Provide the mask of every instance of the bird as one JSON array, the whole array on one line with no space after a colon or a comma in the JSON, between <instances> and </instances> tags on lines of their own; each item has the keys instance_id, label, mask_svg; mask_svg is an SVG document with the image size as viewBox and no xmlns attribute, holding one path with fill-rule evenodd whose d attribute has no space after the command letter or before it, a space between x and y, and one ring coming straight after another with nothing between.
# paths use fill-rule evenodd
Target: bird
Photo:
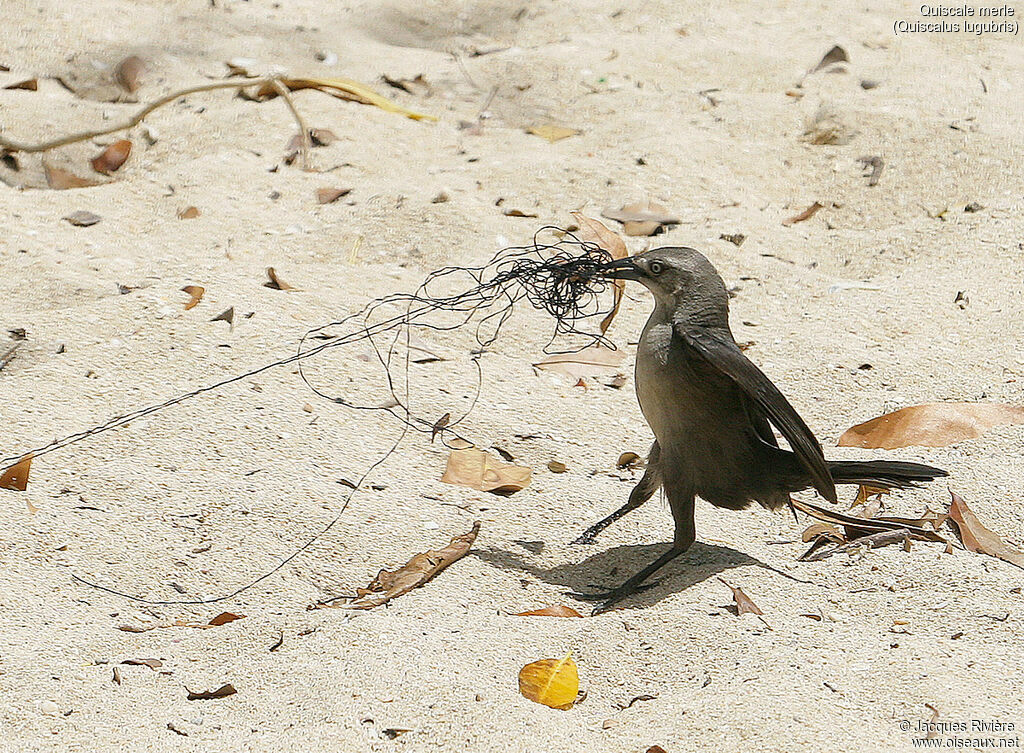
<instances>
[{"instance_id":1,"label":"bird","mask_svg":"<svg viewBox=\"0 0 1024 753\"><path fill-rule=\"evenodd\" d=\"M655 436L643 475L622 507L586 530L574 543L593 543L597 534L663 489L674 520L674 536L670 549L611 592L572 595L602 602L593 613L604 612L644 586L644 582L695 543L696 535L694 516L696 496L719 508L738 510L755 503L773 511L790 504L790 494L811 488L831 503L837 502L836 484L862 484L881 489L909 488L948 474L944 470L919 463L899 461L828 461L812 431L774 383L746 356L734 340L729 324L729 295L721 275L703 254L689 247L662 247L607 263L601 269L603 278L641 282L653 294L654 307L639 339L635 368L635 388L641 411ZM786 439L790 449L780 447L772 426Z\"/></svg>"}]
</instances>

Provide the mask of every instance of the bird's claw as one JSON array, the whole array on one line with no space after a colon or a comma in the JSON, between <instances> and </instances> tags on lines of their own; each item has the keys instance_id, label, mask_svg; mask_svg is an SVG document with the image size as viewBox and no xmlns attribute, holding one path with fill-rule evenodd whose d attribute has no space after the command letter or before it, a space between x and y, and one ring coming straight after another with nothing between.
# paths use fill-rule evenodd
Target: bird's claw
<instances>
[{"instance_id":1,"label":"bird's claw","mask_svg":"<svg viewBox=\"0 0 1024 753\"><path fill-rule=\"evenodd\" d=\"M596 534L594 533L585 532L571 542L571 545L586 545L595 544Z\"/></svg>"}]
</instances>

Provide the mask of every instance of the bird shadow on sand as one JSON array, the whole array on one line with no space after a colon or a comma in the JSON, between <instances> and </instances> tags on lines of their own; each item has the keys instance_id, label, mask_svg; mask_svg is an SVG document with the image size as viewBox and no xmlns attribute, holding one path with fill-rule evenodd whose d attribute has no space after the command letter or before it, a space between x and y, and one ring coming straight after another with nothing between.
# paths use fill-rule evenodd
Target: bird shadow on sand
<instances>
[{"instance_id":1,"label":"bird shadow on sand","mask_svg":"<svg viewBox=\"0 0 1024 753\"><path fill-rule=\"evenodd\" d=\"M568 551L581 553L581 560L547 568L538 563L541 558L528 553L494 548L474 550L473 555L504 570L525 572L544 582L564 587L569 591L585 594L608 590L617 586L661 555L670 545L666 543L616 546L595 552L586 558L582 556L594 550L589 544L573 547ZM648 582L656 584L624 599L621 604L624 609L645 607L735 567L754 565L791 579L804 582L753 557L728 547L696 542L689 550L667 565Z\"/></svg>"}]
</instances>

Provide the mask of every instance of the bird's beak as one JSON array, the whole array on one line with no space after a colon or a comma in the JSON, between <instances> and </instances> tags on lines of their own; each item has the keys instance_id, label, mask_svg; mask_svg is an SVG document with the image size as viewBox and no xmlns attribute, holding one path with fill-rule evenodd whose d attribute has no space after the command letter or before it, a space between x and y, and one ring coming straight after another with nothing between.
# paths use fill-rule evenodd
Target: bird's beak
<instances>
[{"instance_id":1,"label":"bird's beak","mask_svg":"<svg viewBox=\"0 0 1024 753\"><path fill-rule=\"evenodd\" d=\"M632 257L617 260L604 265L601 270L601 274L607 278L622 280L640 281L643 276L643 272L634 261Z\"/></svg>"}]
</instances>

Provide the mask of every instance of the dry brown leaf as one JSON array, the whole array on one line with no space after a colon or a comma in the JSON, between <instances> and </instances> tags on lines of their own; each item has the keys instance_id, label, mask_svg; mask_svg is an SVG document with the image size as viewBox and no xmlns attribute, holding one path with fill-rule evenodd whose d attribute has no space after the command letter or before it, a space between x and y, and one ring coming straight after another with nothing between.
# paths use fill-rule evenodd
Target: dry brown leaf
<instances>
[{"instance_id":1,"label":"dry brown leaf","mask_svg":"<svg viewBox=\"0 0 1024 753\"><path fill-rule=\"evenodd\" d=\"M17 90L38 91L38 79L34 78L8 85L2 88L8 90Z\"/></svg>"},{"instance_id":2,"label":"dry brown leaf","mask_svg":"<svg viewBox=\"0 0 1024 753\"><path fill-rule=\"evenodd\" d=\"M449 456L446 469L441 479L445 483L460 485L483 491L505 496L521 490L530 483L532 473L529 468L500 461L485 451L474 448L452 450Z\"/></svg>"},{"instance_id":3,"label":"dry brown leaf","mask_svg":"<svg viewBox=\"0 0 1024 753\"><path fill-rule=\"evenodd\" d=\"M228 612L222 612L210 620L206 626L210 627L223 625L238 620L242 619L247 615Z\"/></svg>"},{"instance_id":4,"label":"dry brown leaf","mask_svg":"<svg viewBox=\"0 0 1024 753\"><path fill-rule=\"evenodd\" d=\"M432 427L431 439L431 443L433 443L439 433L443 432L444 428L448 426L451 418L451 412L447 412L437 420Z\"/></svg>"},{"instance_id":5,"label":"dry brown leaf","mask_svg":"<svg viewBox=\"0 0 1024 753\"><path fill-rule=\"evenodd\" d=\"M902 519L881 517L871 519L855 517L821 507L792 497L790 501L793 507L814 518L843 527L846 537L851 540L864 536L878 533L906 529L911 536L924 540L945 543L946 539L940 535L933 529L915 525Z\"/></svg>"},{"instance_id":6,"label":"dry brown leaf","mask_svg":"<svg viewBox=\"0 0 1024 753\"><path fill-rule=\"evenodd\" d=\"M628 468L636 468L643 465L643 459L637 453L628 451L621 454L616 462L616 466L621 469Z\"/></svg>"},{"instance_id":7,"label":"dry brown leaf","mask_svg":"<svg viewBox=\"0 0 1024 753\"><path fill-rule=\"evenodd\" d=\"M139 666L147 666L154 671L163 666L163 661L155 658L150 658L146 659L126 659L121 662L122 665Z\"/></svg>"},{"instance_id":8,"label":"dry brown leaf","mask_svg":"<svg viewBox=\"0 0 1024 753\"><path fill-rule=\"evenodd\" d=\"M233 685L229 683L223 685L215 690L195 692L191 691L186 688L188 700L205 700L222 698L233 695L237 692Z\"/></svg>"},{"instance_id":9,"label":"dry brown leaf","mask_svg":"<svg viewBox=\"0 0 1024 753\"><path fill-rule=\"evenodd\" d=\"M924 446L941 447L977 437L993 427L1009 424L1024 424L1024 407L1005 404L950 402L946 403L931 403L908 407L878 417L850 428L839 438L838 445L866 448L894 449L909 446Z\"/></svg>"},{"instance_id":10,"label":"dry brown leaf","mask_svg":"<svg viewBox=\"0 0 1024 753\"><path fill-rule=\"evenodd\" d=\"M603 217L624 223L631 222L653 222L662 225L671 225L680 223L680 219L670 213L664 206L650 201L629 204L617 209L612 207L605 208L601 213Z\"/></svg>"},{"instance_id":11,"label":"dry brown leaf","mask_svg":"<svg viewBox=\"0 0 1024 753\"><path fill-rule=\"evenodd\" d=\"M509 209L503 209L503 216L513 217L534 218L540 216L536 213L528 213L519 209L511 208Z\"/></svg>"},{"instance_id":12,"label":"dry brown leaf","mask_svg":"<svg viewBox=\"0 0 1024 753\"><path fill-rule=\"evenodd\" d=\"M232 306L211 319L210 322L220 321L224 321L233 326L234 312L234 307Z\"/></svg>"},{"instance_id":13,"label":"dry brown leaf","mask_svg":"<svg viewBox=\"0 0 1024 753\"><path fill-rule=\"evenodd\" d=\"M652 745L647 749L646 753L668 753L665 749L659 745Z\"/></svg>"},{"instance_id":14,"label":"dry brown leaf","mask_svg":"<svg viewBox=\"0 0 1024 753\"><path fill-rule=\"evenodd\" d=\"M122 139L111 144L107 147L97 156L91 160L91 164L94 170L102 174L107 175L118 170L124 163L130 155L132 144L130 140Z\"/></svg>"},{"instance_id":15,"label":"dry brown leaf","mask_svg":"<svg viewBox=\"0 0 1024 753\"><path fill-rule=\"evenodd\" d=\"M48 186L52 189L61 190L90 187L101 185L101 182L79 177L70 172L45 163L43 166Z\"/></svg>"},{"instance_id":16,"label":"dry brown leaf","mask_svg":"<svg viewBox=\"0 0 1024 753\"><path fill-rule=\"evenodd\" d=\"M26 491L32 459L34 455L30 454L24 457L16 463L5 470L0 477L0 489L6 489L20 491Z\"/></svg>"},{"instance_id":17,"label":"dry brown leaf","mask_svg":"<svg viewBox=\"0 0 1024 753\"><path fill-rule=\"evenodd\" d=\"M272 289L286 291L293 291L298 289L285 282L280 278L273 267L268 267L266 270L269 280L263 284L264 286Z\"/></svg>"},{"instance_id":18,"label":"dry brown leaf","mask_svg":"<svg viewBox=\"0 0 1024 753\"><path fill-rule=\"evenodd\" d=\"M557 460L553 460L548 462L547 466L549 470L553 473L560 474L567 472L567 466L563 463Z\"/></svg>"},{"instance_id":19,"label":"dry brown leaf","mask_svg":"<svg viewBox=\"0 0 1024 753\"><path fill-rule=\"evenodd\" d=\"M139 89L142 74L145 69L145 63L144 59L136 55L131 55L120 62L116 67L114 73L115 80L124 90L130 94L134 93Z\"/></svg>"},{"instance_id":20,"label":"dry brown leaf","mask_svg":"<svg viewBox=\"0 0 1024 753\"><path fill-rule=\"evenodd\" d=\"M801 537L802 541L806 543L819 537L824 537L837 543L843 543L847 541L846 537L842 530L831 524L822 522L818 522L810 525L802 532Z\"/></svg>"},{"instance_id":21,"label":"dry brown leaf","mask_svg":"<svg viewBox=\"0 0 1024 753\"><path fill-rule=\"evenodd\" d=\"M177 212L177 217L180 219L191 219L198 218L201 214L200 210L194 206L189 206Z\"/></svg>"},{"instance_id":22,"label":"dry brown leaf","mask_svg":"<svg viewBox=\"0 0 1024 753\"><path fill-rule=\"evenodd\" d=\"M718 580L728 587L732 592L738 616L750 613L755 615L770 629L772 629L763 616L762 610L738 587L734 587L729 584L719 576Z\"/></svg>"},{"instance_id":23,"label":"dry brown leaf","mask_svg":"<svg viewBox=\"0 0 1024 753\"><path fill-rule=\"evenodd\" d=\"M201 300L205 293L205 288L197 285L186 285L181 290L190 296L190 300L185 304L184 309L189 310L195 307Z\"/></svg>"},{"instance_id":24,"label":"dry brown leaf","mask_svg":"<svg viewBox=\"0 0 1024 753\"><path fill-rule=\"evenodd\" d=\"M538 136L552 143L556 142L569 137L580 134L579 130L563 126L552 124L544 124L526 128L527 133Z\"/></svg>"},{"instance_id":25,"label":"dry brown leaf","mask_svg":"<svg viewBox=\"0 0 1024 753\"><path fill-rule=\"evenodd\" d=\"M961 541L966 548L972 551L989 555L1003 560L1024 569L1024 553L1008 543L997 534L984 526L962 498L951 491L950 519L955 523Z\"/></svg>"},{"instance_id":26,"label":"dry brown leaf","mask_svg":"<svg viewBox=\"0 0 1024 753\"><path fill-rule=\"evenodd\" d=\"M612 349L599 345L593 345L574 353L552 355L532 365L536 368L561 374L575 380L585 377L613 374L617 373L624 356L622 351Z\"/></svg>"},{"instance_id":27,"label":"dry brown leaf","mask_svg":"<svg viewBox=\"0 0 1024 753\"><path fill-rule=\"evenodd\" d=\"M514 616L547 616L567 618L572 617L583 618L582 614L570 607L562 605L555 605L539 609L517 613Z\"/></svg>"},{"instance_id":28,"label":"dry brown leaf","mask_svg":"<svg viewBox=\"0 0 1024 753\"><path fill-rule=\"evenodd\" d=\"M652 236L658 234L664 226L662 223L651 221L627 221L623 223L623 231L627 236L634 237L643 237Z\"/></svg>"},{"instance_id":29,"label":"dry brown leaf","mask_svg":"<svg viewBox=\"0 0 1024 753\"><path fill-rule=\"evenodd\" d=\"M628 250L625 243L619 235L597 220L586 216L578 212L572 212L571 215L578 225L577 237L585 243L591 243L610 254L614 261L628 256ZM618 312L625 287L625 280L615 280L613 291L613 308L600 322L600 332L604 335Z\"/></svg>"},{"instance_id":30,"label":"dry brown leaf","mask_svg":"<svg viewBox=\"0 0 1024 753\"><path fill-rule=\"evenodd\" d=\"M316 196L319 204L327 204L332 203L351 192L352 188L335 188L326 187L317 189Z\"/></svg>"},{"instance_id":31,"label":"dry brown leaf","mask_svg":"<svg viewBox=\"0 0 1024 753\"><path fill-rule=\"evenodd\" d=\"M448 545L441 549L415 554L407 563L397 570L389 571L382 569L366 588L357 589L358 599L344 606L354 609L369 609L383 604L425 584L450 565L468 554L481 527L478 520L467 533L453 537Z\"/></svg>"},{"instance_id":32,"label":"dry brown leaf","mask_svg":"<svg viewBox=\"0 0 1024 753\"><path fill-rule=\"evenodd\" d=\"M397 113L414 120L438 120L433 116L419 113L400 106L379 94L369 87L349 79L332 77L328 78L313 77L277 79L280 83L290 91L312 88L342 99L375 106L389 112ZM270 82L256 89L254 99L265 100L278 96L278 91Z\"/></svg>"},{"instance_id":33,"label":"dry brown leaf","mask_svg":"<svg viewBox=\"0 0 1024 753\"><path fill-rule=\"evenodd\" d=\"M570 652L563 659L545 659L525 665L519 672L519 686L521 694L529 700L554 708L563 710L571 708L579 694L579 683L578 670Z\"/></svg>"},{"instance_id":34,"label":"dry brown leaf","mask_svg":"<svg viewBox=\"0 0 1024 753\"><path fill-rule=\"evenodd\" d=\"M808 220L824 206L818 202L816 200L811 206L799 213L787 219L782 221L782 225L789 227L794 224Z\"/></svg>"},{"instance_id":35,"label":"dry brown leaf","mask_svg":"<svg viewBox=\"0 0 1024 753\"><path fill-rule=\"evenodd\" d=\"M82 227L88 227L96 224L100 222L102 218L98 215L92 212L85 210L77 210L65 216L63 219L75 226Z\"/></svg>"}]
</instances>

